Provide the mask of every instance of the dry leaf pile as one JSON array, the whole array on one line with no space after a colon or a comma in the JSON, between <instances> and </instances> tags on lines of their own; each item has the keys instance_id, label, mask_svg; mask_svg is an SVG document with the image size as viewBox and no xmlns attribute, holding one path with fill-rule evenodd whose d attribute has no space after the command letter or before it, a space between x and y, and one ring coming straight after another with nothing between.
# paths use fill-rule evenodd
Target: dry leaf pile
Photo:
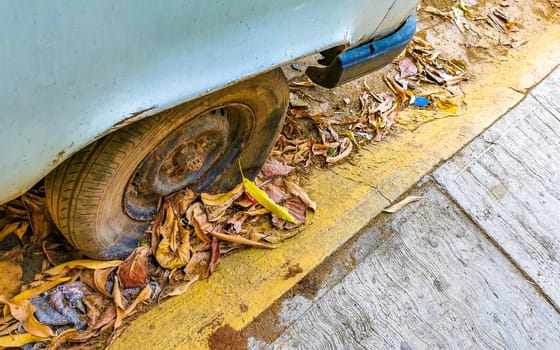
<instances>
[{"instance_id":1,"label":"dry leaf pile","mask_svg":"<svg viewBox=\"0 0 560 350\"><path fill-rule=\"evenodd\" d=\"M17 247L5 253L0 263L0 302L4 307L3 316L0 320L0 347L23 347L27 349L53 349L73 343L82 343L102 333L117 336L121 331L125 319L136 312L138 307L158 302L163 298L184 293L193 282L209 277L217 269L221 256L244 246L275 248L271 245L298 233L294 229L306 223L307 209L316 210L316 205L297 183L297 177L292 175L295 168L271 158L264 166L255 183L243 176L243 182L227 193L213 195L186 190L164 197L151 231L151 240L137 248L125 261L98 261L82 259L60 263L48 243L43 244L43 266L32 282L20 288L22 269L14 260L21 260L21 247ZM25 210L21 201L14 201L2 206L5 236L14 235L23 241L27 226L32 226L42 233L50 222L42 216L45 212L44 198L34 194L28 194L21 200L27 204Z\"/></svg>"},{"instance_id":2,"label":"dry leaf pile","mask_svg":"<svg viewBox=\"0 0 560 350\"><path fill-rule=\"evenodd\" d=\"M396 122L400 112L404 110L412 110L420 113L427 111L443 111L450 115L457 115L464 106L464 96L458 84L468 79L466 62L456 59L447 59L429 43L415 36L406 51L397 59L393 73L387 73L383 79L389 91L375 93L363 79L363 89L359 97L359 112L342 117L327 113L312 113L305 104L292 105L288 113L285 125L273 151L272 156L287 164L295 166L328 165L340 162L369 141L381 142ZM299 82L294 90L301 96L308 97L318 103L323 102L313 96L314 85L303 85ZM306 93L302 92L303 87L311 90ZM352 100L345 98L344 103L349 104Z\"/></svg>"},{"instance_id":3,"label":"dry leaf pile","mask_svg":"<svg viewBox=\"0 0 560 350\"><path fill-rule=\"evenodd\" d=\"M296 100L292 101L285 126L274 150L273 155L287 164L307 167L313 165L322 166L340 162L371 141L379 142L386 137L395 123L407 124L398 118L405 110L416 128L424 123L437 119L459 116L466 105L461 83L469 79L468 66L465 60L447 57L430 43L419 36L415 36L404 53L395 60L393 68L382 78L389 91L374 92L368 85L364 78L362 91L358 98L359 110L346 113L340 112L313 112L309 105L323 105L327 102L320 95L324 90L319 89L311 82L297 77L290 82L291 91ZM487 3L471 8L459 0L453 2L449 8L442 9L427 5L420 7L420 11L453 22L466 39L465 47L491 48L484 42L490 41L501 47L515 48L524 44L523 40L518 39L513 35L520 29L521 25L507 14L510 4L503 0L498 7ZM351 98L347 97L342 100L347 107L351 106L353 102ZM444 116L436 116L436 112L444 112Z\"/></svg>"}]
</instances>

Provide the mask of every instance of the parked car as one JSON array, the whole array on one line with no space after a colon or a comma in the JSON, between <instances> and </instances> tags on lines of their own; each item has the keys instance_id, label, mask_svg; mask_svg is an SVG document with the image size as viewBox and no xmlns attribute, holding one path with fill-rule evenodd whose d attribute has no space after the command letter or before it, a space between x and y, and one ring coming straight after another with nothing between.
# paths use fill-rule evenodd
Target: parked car
<instances>
[{"instance_id":1,"label":"parked car","mask_svg":"<svg viewBox=\"0 0 560 350\"><path fill-rule=\"evenodd\" d=\"M225 191L240 181L237 159L241 160L246 176L254 177L264 162L281 128L289 97L286 80L278 66L317 52L323 55L317 66L308 68L307 74L316 83L331 88L388 64L407 45L414 33L416 0L377 0L326 1L308 0L259 1L208 1L172 0L161 2L135 0L61 1L40 2L23 0L0 2L0 99L2 127L0 131L0 204L21 195L44 177L48 206L55 224L74 246L88 256L101 259L122 258L131 252L155 215L160 197L189 186L196 191Z\"/></svg>"}]
</instances>

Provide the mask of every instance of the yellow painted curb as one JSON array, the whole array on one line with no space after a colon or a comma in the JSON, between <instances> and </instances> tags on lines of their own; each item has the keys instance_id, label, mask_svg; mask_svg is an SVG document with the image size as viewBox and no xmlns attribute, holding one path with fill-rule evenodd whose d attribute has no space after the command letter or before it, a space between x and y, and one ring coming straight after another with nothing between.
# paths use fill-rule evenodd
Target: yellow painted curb
<instances>
[{"instance_id":1,"label":"yellow painted curb","mask_svg":"<svg viewBox=\"0 0 560 350\"><path fill-rule=\"evenodd\" d=\"M560 63L560 26L551 25L540 36L523 47L512 58L500 63L493 72L489 72L464 88L467 98L468 110L461 117L436 120L413 131L406 131L388 141L363 148L351 163L328 170L315 170L307 188L311 197L317 201L319 209L299 235L283 243L275 250L250 249L224 258L217 272L207 281L195 283L186 294L167 300L132 322L122 335L111 344L110 349L208 349L208 337L218 328L224 325L240 330L365 225L383 209L441 162L446 160L521 100L525 95L520 93L541 80ZM299 266L303 272L294 276L288 274L289 266Z\"/></svg>"}]
</instances>

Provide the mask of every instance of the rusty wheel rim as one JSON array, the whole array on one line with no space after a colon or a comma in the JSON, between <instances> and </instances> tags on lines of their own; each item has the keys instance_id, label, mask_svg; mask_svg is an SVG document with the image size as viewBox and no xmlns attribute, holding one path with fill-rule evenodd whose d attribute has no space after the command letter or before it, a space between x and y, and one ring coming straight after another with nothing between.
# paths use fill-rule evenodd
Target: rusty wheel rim
<instances>
[{"instance_id":1,"label":"rusty wheel rim","mask_svg":"<svg viewBox=\"0 0 560 350\"><path fill-rule=\"evenodd\" d=\"M251 134L253 116L252 112L247 106L239 104L232 104L209 111L191 119L178 127L161 140L157 145L140 163L131 177L124 191L123 204L126 214L134 220L145 221L153 219L156 213L159 198L187 187L199 192L226 168L235 161Z\"/></svg>"}]
</instances>

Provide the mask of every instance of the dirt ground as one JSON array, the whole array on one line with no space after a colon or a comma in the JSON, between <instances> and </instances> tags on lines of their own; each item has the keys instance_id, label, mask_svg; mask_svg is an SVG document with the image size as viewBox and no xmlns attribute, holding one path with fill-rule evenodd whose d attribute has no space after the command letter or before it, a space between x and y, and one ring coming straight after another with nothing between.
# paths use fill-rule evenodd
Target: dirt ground
<instances>
[{"instance_id":1,"label":"dirt ground","mask_svg":"<svg viewBox=\"0 0 560 350\"><path fill-rule=\"evenodd\" d=\"M446 86L418 81L416 86L410 88L416 95L429 97L444 93L448 94L445 100L434 98L428 107L409 106L400 110L392 125L387 126L387 120L378 130L356 129L352 135L355 146L354 152L359 152L359 146L372 142L388 142L422 126L429 126L430 122L442 118L440 111L444 109L450 111L444 117L461 118L461 111L469 107L465 102L462 87L467 84L476 85L480 77L493 71L495 66L515 58L516 52L528 42L535 39L548 24L560 22L559 2L552 0L537 0L528 2L519 0L464 1L426 0L421 3L418 13L418 38L433 46L431 53L460 68L461 81ZM294 121L300 112L315 116L332 116L337 122L335 129L342 136L347 130L345 122L356 120L365 103L361 98L366 91L372 94L397 94L386 80L399 74L398 62L403 58L404 53L395 63L365 77L331 90L308 84L303 74L307 66L314 63L316 56L305 58L283 68L291 86L290 109ZM280 310L282 299L244 330L239 332L227 326L219 329L209 340L211 349L246 349L248 336L271 341L282 331L277 315ZM41 271L46 247L55 247L57 258L64 262L78 257L69 245L56 233L40 241L32 239L24 249L25 266L22 279L23 283L31 282L37 272ZM313 296L325 278L333 273L332 268L325 264L302 281L283 298L288 298L296 295ZM102 332L100 336L86 344L88 348L104 348L113 334L109 332ZM13 235L2 241L2 250L8 251L19 244L18 238ZM313 138L320 140L321 135L317 134L313 124L306 124L302 119L298 119L303 132L310 132ZM302 168L297 171L304 186L306 177L312 175L312 169ZM343 161L353 164L353 152ZM301 273L295 265L289 274ZM326 166L323 162L312 166Z\"/></svg>"}]
</instances>

